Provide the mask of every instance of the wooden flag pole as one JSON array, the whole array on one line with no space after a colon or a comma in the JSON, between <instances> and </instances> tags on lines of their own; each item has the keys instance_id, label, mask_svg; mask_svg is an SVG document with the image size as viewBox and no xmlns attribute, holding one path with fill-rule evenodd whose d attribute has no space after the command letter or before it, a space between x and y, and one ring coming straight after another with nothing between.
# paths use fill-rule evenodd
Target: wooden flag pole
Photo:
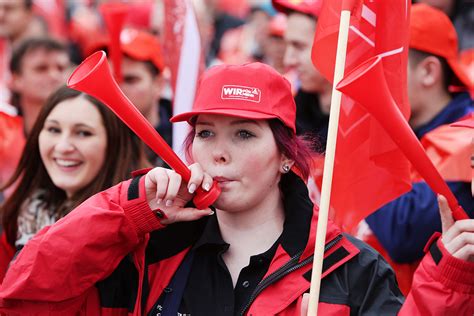
<instances>
[{"instance_id":1,"label":"wooden flag pole","mask_svg":"<svg viewBox=\"0 0 474 316\"><path fill-rule=\"evenodd\" d=\"M321 280L322 266L324 255L325 238L326 234L332 182L336 143L341 101L341 93L335 89L338 82L343 78L344 74L345 63L351 12L350 10L342 10L341 14L337 47L334 76L332 91L327 143L323 173L321 199L317 227L314 256L312 271L308 311L307 315L312 316L317 315L317 311L318 305Z\"/></svg>"}]
</instances>

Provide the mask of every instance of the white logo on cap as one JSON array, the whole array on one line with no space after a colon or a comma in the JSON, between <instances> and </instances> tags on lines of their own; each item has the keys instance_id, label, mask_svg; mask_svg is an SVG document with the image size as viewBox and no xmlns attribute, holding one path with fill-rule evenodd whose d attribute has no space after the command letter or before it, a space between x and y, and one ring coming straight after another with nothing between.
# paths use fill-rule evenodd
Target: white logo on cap
<instances>
[{"instance_id":1,"label":"white logo on cap","mask_svg":"<svg viewBox=\"0 0 474 316\"><path fill-rule=\"evenodd\" d=\"M261 93L260 89L254 87L250 87L233 85L224 85L222 88L221 98L225 100L226 99L235 99L254 102L259 103L260 101Z\"/></svg>"}]
</instances>

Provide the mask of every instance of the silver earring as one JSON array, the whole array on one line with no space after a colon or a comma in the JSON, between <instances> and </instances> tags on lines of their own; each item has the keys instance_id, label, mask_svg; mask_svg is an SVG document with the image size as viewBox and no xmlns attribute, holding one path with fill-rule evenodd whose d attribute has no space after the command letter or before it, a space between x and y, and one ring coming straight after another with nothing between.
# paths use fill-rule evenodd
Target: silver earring
<instances>
[{"instance_id":1,"label":"silver earring","mask_svg":"<svg viewBox=\"0 0 474 316\"><path fill-rule=\"evenodd\" d=\"M290 166L286 165L283 165L282 170L283 168L283 173L288 173L290 170Z\"/></svg>"}]
</instances>

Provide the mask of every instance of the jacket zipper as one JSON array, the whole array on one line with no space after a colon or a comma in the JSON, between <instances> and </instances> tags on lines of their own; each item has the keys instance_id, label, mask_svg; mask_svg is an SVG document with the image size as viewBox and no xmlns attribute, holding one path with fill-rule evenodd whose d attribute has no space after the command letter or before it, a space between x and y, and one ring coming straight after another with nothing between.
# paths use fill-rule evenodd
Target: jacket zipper
<instances>
[{"instance_id":1,"label":"jacket zipper","mask_svg":"<svg viewBox=\"0 0 474 316\"><path fill-rule=\"evenodd\" d=\"M266 288L270 285L287 275L312 262L315 256L313 255L298 263L298 261L303 251L301 251L291 258L286 264L276 271L271 274L266 278L261 281L257 286L251 296L249 300L240 313L243 316L247 310L259 294ZM340 234L328 243L325 247L325 252L329 250L341 240L343 236Z\"/></svg>"}]
</instances>

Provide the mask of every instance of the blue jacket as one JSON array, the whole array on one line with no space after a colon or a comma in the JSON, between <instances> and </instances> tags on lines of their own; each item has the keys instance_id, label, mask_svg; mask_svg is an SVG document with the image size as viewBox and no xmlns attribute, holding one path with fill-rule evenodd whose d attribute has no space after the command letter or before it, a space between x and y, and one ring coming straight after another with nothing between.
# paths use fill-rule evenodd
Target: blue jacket
<instances>
[{"instance_id":1,"label":"blue jacket","mask_svg":"<svg viewBox=\"0 0 474 316\"><path fill-rule=\"evenodd\" d=\"M441 222L436 195L425 182L413 183L412 190L384 206L368 217L366 221L377 238L395 262L404 263L410 263L422 258L424 254L423 249L432 234L436 231L441 231ZM434 118L428 123L415 130L415 133L420 140L427 133L440 126L454 122L473 111L473 101L466 92L458 95ZM471 184L466 182L447 182L449 186L461 205L471 218L474 218L474 199L471 193Z\"/></svg>"}]
</instances>

